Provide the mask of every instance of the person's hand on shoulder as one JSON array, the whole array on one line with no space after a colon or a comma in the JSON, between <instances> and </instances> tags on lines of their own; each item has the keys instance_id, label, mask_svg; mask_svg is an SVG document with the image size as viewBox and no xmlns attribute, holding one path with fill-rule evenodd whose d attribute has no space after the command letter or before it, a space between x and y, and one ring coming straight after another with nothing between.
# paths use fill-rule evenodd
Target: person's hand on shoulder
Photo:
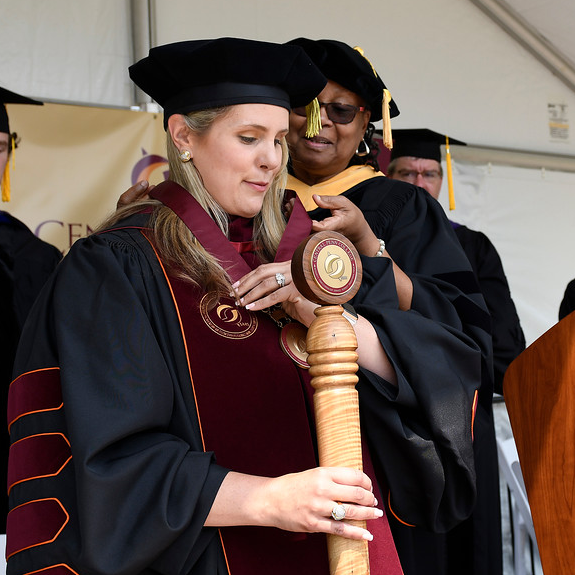
<instances>
[{"instance_id":1,"label":"person's hand on shoulder","mask_svg":"<svg viewBox=\"0 0 575 575\"><path fill-rule=\"evenodd\" d=\"M147 180L141 180L132 186L119 197L116 208L119 209L127 206L137 201L149 199L148 193L154 188L154 185L150 185Z\"/></svg>"}]
</instances>

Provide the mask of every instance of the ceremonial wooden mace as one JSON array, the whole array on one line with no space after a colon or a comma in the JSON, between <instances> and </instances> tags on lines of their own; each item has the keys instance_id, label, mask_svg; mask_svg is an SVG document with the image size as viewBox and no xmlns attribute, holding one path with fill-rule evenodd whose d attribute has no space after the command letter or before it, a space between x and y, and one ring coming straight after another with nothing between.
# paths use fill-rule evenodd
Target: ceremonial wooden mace
<instances>
[{"instance_id":1,"label":"ceremonial wooden mace","mask_svg":"<svg viewBox=\"0 0 575 575\"><path fill-rule=\"evenodd\" d=\"M315 311L316 317L309 328L306 341L312 386L314 390L314 405L320 466L345 467L363 470L361 443L358 394L355 386L358 381L357 372L357 339L352 325L342 314L344 310L341 305L353 297L359 289L362 274L359 256L352 243L342 235L335 232L319 232L310 236L299 245L292 259L292 275L295 285L305 298L321 305ZM369 575L369 561L367 540L353 540L334 535L327 535L330 570L331 575ZM366 521L343 520L349 523L365 528Z\"/></svg>"}]
</instances>

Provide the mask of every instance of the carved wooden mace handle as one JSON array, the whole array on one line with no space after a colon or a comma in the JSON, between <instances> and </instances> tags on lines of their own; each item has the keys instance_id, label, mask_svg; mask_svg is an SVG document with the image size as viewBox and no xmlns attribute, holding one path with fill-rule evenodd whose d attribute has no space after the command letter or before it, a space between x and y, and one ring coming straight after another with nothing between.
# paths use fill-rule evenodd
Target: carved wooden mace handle
<instances>
[{"instance_id":1,"label":"carved wooden mace handle","mask_svg":"<svg viewBox=\"0 0 575 575\"><path fill-rule=\"evenodd\" d=\"M357 341L353 327L342 315L344 309L340 306L356 294L361 282L361 266L359 256L350 240L335 232L320 232L309 237L300 244L292 259L292 275L297 288L305 297L321 305L315 312L316 317L309 328L306 343L314 393L314 405L320 466L348 467L363 470L362 460L358 393L355 388L357 381ZM352 540L334 535L327 535L330 570L331 575L369 575L369 561L367 541ZM350 523L366 528L366 521L343 520Z\"/></svg>"}]
</instances>

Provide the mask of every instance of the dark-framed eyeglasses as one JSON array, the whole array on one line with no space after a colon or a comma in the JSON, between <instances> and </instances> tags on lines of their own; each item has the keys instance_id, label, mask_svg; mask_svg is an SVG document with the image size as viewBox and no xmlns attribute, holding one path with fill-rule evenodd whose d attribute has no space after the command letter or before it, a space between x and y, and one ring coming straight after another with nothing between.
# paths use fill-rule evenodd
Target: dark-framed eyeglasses
<instances>
[{"instance_id":1,"label":"dark-framed eyeglasses","mask_svg":"<svg viewBox=\"0 0 575 575\"><path fill-rule=\"evenodd\" d=\"M332 122L340 124L348 124L353 121L357 113L365 111L368 108L354 106L350 104L346 104L334 102L324 103L326 102L319 102L320 107L325 107L327 116ZM306 107L298 107L291 110L298 115L304 117L306 116Z\"/></svg>"},{"instance_id":2,"label":"dark-framed eyeglasses","mask_svg":"<svg viewBox=\"0 0 575 575\"><path fill-rule=\"evenodd\" d=\"M397 170L397 174L401 180L405 181L409 183L415 183L420 175L425 181L432 182L436 181L441 178L441 173L437 170L429 170L419 171L413 170L401 169Z\"/></svg>"}]
</instances>

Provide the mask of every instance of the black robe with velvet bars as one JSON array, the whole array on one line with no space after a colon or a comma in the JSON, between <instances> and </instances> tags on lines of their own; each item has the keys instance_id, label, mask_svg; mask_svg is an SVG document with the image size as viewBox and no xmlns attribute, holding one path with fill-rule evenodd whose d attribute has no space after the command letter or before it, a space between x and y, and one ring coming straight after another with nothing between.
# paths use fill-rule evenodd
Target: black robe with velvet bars
<instances>
[{"instance_id":1,"label":"black robe with velvet bars","mask_svg":"<svg viewBox=\"0 0 575 575\"><path fill-rule=\"evenodd\" d=\"M224 298L219 314L189 285L189 305L196 317L198 332L192 334L195 350L187 347L166 274L144 232L148 216L139 214L112 230L76 242L39 298L22 337L10 397L9 415L12 447L9 469L8 574L21 575L43 569L52 575L95 572L123 575L142 573L193 574L228 573L219 530L202 526L228 468L215 451L204 450L193 385L195 376L237 388L250 387L255 376L271 384L282 381L303 401L310 421L311 408L305 392L308 373L297 368L279 348L279 334L266 313L248 313L239 320ZM398 389L372 373L360 368L360 406L363 432L375 467L381 470L380 482L389 485L392 512L404 522L444 531L470 514L475 496L473 452L471 442L474 401L479 384L481 353L466 334L422 316L398 311L392 267L386 258L362 258L365 280L353 302L371 321L398 375ZM267 473L266 461L273 444L264 436L258 445L247 445L241 437L259 409L273 409L284 426L292 425L280 405L257 405L232 404L221 419L222 433ZM314 431L309 424L307 446L295 444L285 456L285 471L317 463L308 459ZM247 241L245 222L236 219L231 225L230 240ZM299 542L321 537L285 533L296 556ZM257 566L260 552L274 550L262 549L244 560ZM297 571L318 573L301 564Z\"/></svg>"}]
</instances>

